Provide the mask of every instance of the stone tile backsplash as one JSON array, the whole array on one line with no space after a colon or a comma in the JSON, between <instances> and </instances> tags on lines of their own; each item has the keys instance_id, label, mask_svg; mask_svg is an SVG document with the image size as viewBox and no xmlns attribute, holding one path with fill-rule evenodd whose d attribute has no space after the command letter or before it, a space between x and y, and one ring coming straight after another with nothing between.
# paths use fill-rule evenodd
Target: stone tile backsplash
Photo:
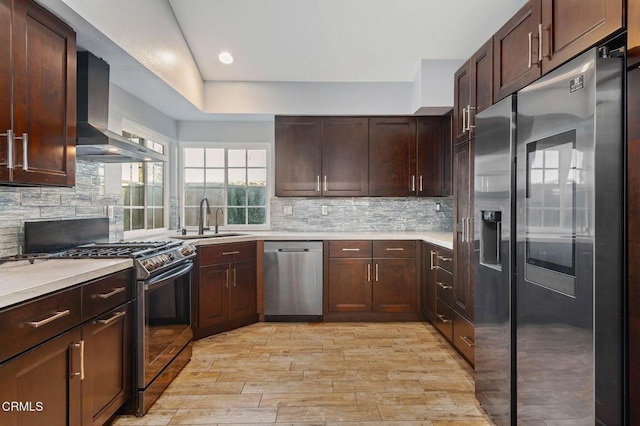
<instances>
[{"instance_id":1,"label":"stone tile backsplash","mask_svg":"<svg viewBox=\"0 0 640 426\"><path fill-rule=\"evenodd\" d=\"M105 182L104 163L78 159L76 163L76 186L71 188L51 187L18 187L0 186L0 256L6 256L21 253L24 243L24 221L68 219L86 217L106 217L108 205L114 205L114 219L110 219L110 241L122 240L124 215L122 195L118 194L105 194Z\"/></svg>"},{"instance_id":2,"label":"stone tile backsplash","mask_svg":"<svg viewBox=\"0 0 640 426\"><path fill-rule=\"evenodd\" d=\"M452 197L434 198L380 198L376 197L354 198L289 198L273 197L270 204L271 230L278 231L355 231L361 232L378 231L452 231L453 210ZM292 208L292 214L285 214L285 208ZM440 203L441 211L436 213L436 203ZM326 206L327 214L322 214L323 206Z\"/></svg>"}]
</instances>

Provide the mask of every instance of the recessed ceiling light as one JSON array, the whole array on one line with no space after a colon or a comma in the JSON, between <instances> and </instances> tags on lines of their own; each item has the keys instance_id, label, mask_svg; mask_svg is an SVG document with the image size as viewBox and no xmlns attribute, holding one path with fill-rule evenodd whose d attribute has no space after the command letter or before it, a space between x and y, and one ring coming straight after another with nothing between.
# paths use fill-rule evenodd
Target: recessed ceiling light
<instances>
[{"instance_id":1,"label":"recessed ceiling light","mask_svg":"<svg viewBox=\"0 0 640 426\"><path fill-rule=\"evenodd\" d=\"M223 64L231 64L234 60L233 56L232 55L229 51L223 51L219 53L218 58Z\"/></svg>"}]
</instances>

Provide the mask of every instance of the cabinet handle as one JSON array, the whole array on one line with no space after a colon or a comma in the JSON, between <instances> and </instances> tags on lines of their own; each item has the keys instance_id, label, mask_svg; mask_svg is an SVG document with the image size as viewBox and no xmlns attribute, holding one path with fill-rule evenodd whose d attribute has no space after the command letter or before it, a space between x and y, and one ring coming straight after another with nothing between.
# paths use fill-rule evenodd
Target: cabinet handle
<instances>
[{"instance_id":1,"label":"cabinet handle","mask_svg":"<svg viewBox=\"0 0 640 426\"><path fill-rule=\"evenodd\" d=\"M461 240L463 243L466 242L466 222L465 218L462 218L461 221L462 231Z\"/></svg>"},{"instance_id":2,"label":"cabinet handle","mask_svg":"<svg viewBox=\"0 0 640 426\"><path fill-rule=\"evenodd\" d=\"M469 243L473 241L473 227L472 218L470 217L468 218L467 219L467 238L468 238L467 242Z\"/></svg>"},{"instance_id":3,"label":"cabinet handle","mask_svg":"<svg viewBox=\"0 0 640 426\"><path fill-rule=\"evenodd\" d=\"M539 63L541 63L543 58L543 52L542 54L543 44L543 30L545 29L542 23L541 22L538 26L538 57Z\"/></svg>"},{"instance_id":4,"label":"cabinet handle","mask_svg":"<svg viewBox=\"0 0 640 426\"><path fill-rule=\"evenodd\" d=\"M423 190L423 175L420 175L419 178L419 191L422 192Z\"/></svg>"},{"instance_id":5,"label":"cabinet handle","mask_svg":"<svg viewBox=\"0 0 640 426\"><path fill-rule=\"evenodd\" d=\"M551 25L547 25L539 24L539 35L540 39L539 44L540 48L539 57L540 63L543 58L551 59L552 55L552 29ZM543 34L544 30L548 32L548 42L547 44L548 50L547 54L543 55L542 51L543 41Z\"/></svg>"},{"instance_id":6,"label":"cabinet handle","mask_svg":"<svg viewBox=\"0 0 640 426\"><path fill-rule=\"evenodd\" d=\"M236 287L237 283L237 268L234 268L233 271L233 282L232 280L233 287Z\"/></svg>"},{"instance_id":7,"label":"cabinet handle","mask_svg":"<svg viewBox=\"0 0 640 426\"><path fill-rule=\"evenodd\" d=\"M62 311L58 311L53 315L40 321L33 321L26 323L29 325L33 327L34 328L38 328L49 323L61 318L70 314L70 310L66 310Z\"/></svg>"},{"instance_id":8,"label":"cabinet handle","mask_svg":"<svg viewBox=\"0 0 640 426\"><path fill-rule=\"evenodd\" d=\"M430 253L430 270L434 270L435 268L434 261L434 257L433 257L436 253L435 251L431 250Z\"/></svg>"},{"instance_id":9,"label":"cabinet handle","mask_svg":"<svg viewBox=\"0 0 640 426\"><path fill-rule=\"evenodd\" d=\"M452 258L450 257L446 257L439 255L437 257L439 260L447 262L452 261Z\"/></svg>"},{"instance_id":10,"label":"cabinet handle","mask_svg":"<svg viewBox=\"0 0 640 426\"><path fill-rule=\"evenodd\" d=\"M6 136L7 140L7 169L13 169L14 167L13 151L14 147L14 134L12 129L8 129L6 133L4 133L0 134L0 136Z\"/></svg>"},{"instance_id":11,"label":"cabinet handle","mask_svg":"<svg viewBox=\"0 0 640 426\"><path fill-rule=\"evenodd\" d=\"M323 182L324 188L325 193L327 190L327 177L325 174Z\"/></svg>"},{"instance_id":12,"label":"cabinet handle","mask_svg":"<svg viewBox=\"0 0 640 426\"><path fill-rule=\"evenodd\" d=\"M371 282L371 264L368 264L367 267L367 281L370 282Z\"/></svg>"},{"instance_id":13,"label":"cabinet handle","mask_svg":"<svg viewBox=\"0 0 640 426\"><path fill-rule=\"evenodd\" d=\"M414 192L416 191L416 176L414 175L412 175L411 180L411 191Z\"/></svg>"},{"instance_id":14,"label":"cabinet handle","mask_svg":"<svg viewBox=\"0 0 640 426\"><path fill-rule=\"evenodd\" d=\"M465 106L462 110L462 131L464 134L467 130L466 125L466 108Z\"/></svg>"},{"instance_id":15,"label":"cabinet handle","mask_svg":"<svg viewBox=\"0 0 640 426\"><path fill-rule=\"evenodd\" d=\"M378 282L379 280L379 264L376 263L375 266L375 282Z\"/></svg>"},{"instance_id":16,"label":"cabinet handle","mask_svg":"<svg viewBox=\"0 0 640 426\"><path fill-rule=\"evenodd\" d=\"M107 325L120 318L126 315L126 311L122 311L118 312L116 312L110 317L111 318L98 320L95 322L103 325Z\"/></svg>"},{"instance_id":17,"label":"cabinet handle","mask_svg":"<svg viewBox=\"0 0 640 426\"><path fill-rule=\"evenodd\" d=\"M23 142L23 164L22 166L23 170L28 171L29 168L28 163L28 133L22 133L22 137L15 137L14 135L14 139L21 139Z\"/></svg>"},{"instance_id":18,"label":"cabinet handle","mask_svg":"<svg viewBox=\"0 0 640 426\"><path fill-rule=\"evenodd\" d=\"M361 250L358 248L342 248L342 251L345 252L358 252Z\"/></svg>"},{"instance_id":19,"label":"cabinet handle","mask_svg":"<svg viewBox=\"0 0 640 426\"><path fill-rule=\"evenodd\" d=\"M225 272L225 284L224 284L226 288L229 288L229 269L226 269Z\"/></svg>"},{"instance_id":20,"label":"cabinet handle","mask_svg":"<svg viewBox=\"0 0 640 426\"><path fill-rule=\"evenodd\" d=\"M400 247L390 247L385 249L387 250L385 251L404 251L404 248Z\"/></svg>"},{"instance_id":21,"label":"cabinet handle","mask_svg":"<svg viewBox=\"0 0 640 426\"><path fill-rule=\"evenodd\" d=\"M452 322L451 320L447 319L444 315L438 314L437 313L437 318L443 323L448 323Z\"/></svg>"},{"instance_id":22,"label":"cabinet handle","mask_svg":"<svg viewBox=\"0 0 640 426\"><path fill-rule=\"evenodd\" d=\"M461 340L465 343L470 347L473 348L475 344L474 343L469 337L465 336L459 336Z\"/></svg>"},{"instance_id":23,"label":"cabinet handle","mask_svg":"<svg viewBox=\"0 0 640 426\"><path fill-rule=\"evenodd\" d=\"M126 288L124 287L120 287L112 290L111 292L98 294L93 296L95 299L95 297L103 299L107 299L117 294L124 292Z\"/></svg>"},{"instance_id":24,"label":"cabinet handle","mask_svg":"<svg viewBox=\"0 0 640 426\"><path fill-rule=\"evenodd\" d=\"M77 343L72 344L73 349L74 348L78 348L80 351L80 370L79 372L75 372L71 374L71 377L78 377L79 375L80 380L84 380L85 376L84 359L84 340L81 340Z\"/></svg>"},{"instance_id":25,"label":"cabinet handle","mask_svg":"<svg viewBox=\"0 0 640 426\"><path fill-rule=\"evenodd\" d=\"M441 282L436 282L437 285L441 288L445 290L451 289L453 287L445 284Z\"/></svg>"},{"instance_id":26,"label":"cabinet handle","mask_svg":"<svg viewBox=\"0 0 640 426\"><path fill-rule=\"evenodd\" d=\"M474 106L469 105L467 110L468 118L468 122L467 127L470 132L471 129L475 129L476 126L475 125L471 125L471 110L476 110L476 107ZM474 112L474 116L475 118L475 114Z\"/></svg>"},{"instance_id":27,"label":"cabinet handle","mask_svg":"<svg viewBox=\"0 0 640 426\"><path fill-rule=\"evenodd\" d=\"M320 182L320 177L321 176L317 175L317 192L320 192L321 191Z\"/></svg>"},{"instance_id":28,"label":"cabinet handle","mask_svg":"<svg viewBox=\"0 0 640 426\"><path fill-rule=\"evenodd\" d=\"M232 251L230 252L223 252L222 254L223 256L232 255L240 254L240 251Z\"/></svg>"},{"instance_id":29,"label":"cabinet handle","mask_svg":"<svg viewBox=\"0 0 640 426\"><path fill-rule=\"evenodd\" d=\"M533 36L532 32L529 32L528 35L528 69L531 69L532 67L532 40Z\"/></svg>"}]
</instances>

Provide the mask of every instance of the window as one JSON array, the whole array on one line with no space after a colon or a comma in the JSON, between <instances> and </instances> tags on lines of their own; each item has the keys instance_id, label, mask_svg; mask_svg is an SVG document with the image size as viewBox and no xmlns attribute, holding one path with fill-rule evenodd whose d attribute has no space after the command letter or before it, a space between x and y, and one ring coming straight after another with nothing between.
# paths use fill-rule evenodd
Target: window
<instances>
[{"instance_id":1,"label":"window","mask_svg":"<svg viewBox=\"0 0 640 426\"><path fill-rule=\"evenodd\" d=\"M220 225L255 226L267 224L267 166L268 152L266 148L237 148L216 147L212 148L184 148L183 176L184 188L184 226L197 226L199 217L199 204L203 196L207 198L212 209L218 207L222 208L224 218L218 217Z\"/></svg>"},{"instance_id":2,"label":"window","mask_svg":"<svg viewBox=\"0 0 640 426\"><path fill-rule=\"evenodd\" d=\"M122 163L122 192L124 199L124 231L165 228L165 208L164 204L165 196L165 165L161 161L151 163ZM145 146L158 152L164 153L164 145L126 132L122 132L124 136L135 142Z\"/></svg>"}]
</instances>

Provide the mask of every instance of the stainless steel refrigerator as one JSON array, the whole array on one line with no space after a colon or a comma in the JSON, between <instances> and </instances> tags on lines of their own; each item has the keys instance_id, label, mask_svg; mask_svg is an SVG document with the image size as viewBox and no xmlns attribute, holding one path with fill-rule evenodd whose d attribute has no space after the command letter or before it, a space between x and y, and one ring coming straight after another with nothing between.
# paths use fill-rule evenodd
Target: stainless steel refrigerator
<instances>
[{"instance_id":1,"label":"stainless steel refrigerator","mask_svg":"<svg viewBox=\"0 0 640 426\"><path fill-rule=\"evenodd\" d=\"M476 307L476 398L498 424L573 425L624 424L624 363L623 236L622 59L608 57L607 51L594 48L479 114L476 123L474 236L477 247L475 283Z\"/></svg>"}]
</instances>

